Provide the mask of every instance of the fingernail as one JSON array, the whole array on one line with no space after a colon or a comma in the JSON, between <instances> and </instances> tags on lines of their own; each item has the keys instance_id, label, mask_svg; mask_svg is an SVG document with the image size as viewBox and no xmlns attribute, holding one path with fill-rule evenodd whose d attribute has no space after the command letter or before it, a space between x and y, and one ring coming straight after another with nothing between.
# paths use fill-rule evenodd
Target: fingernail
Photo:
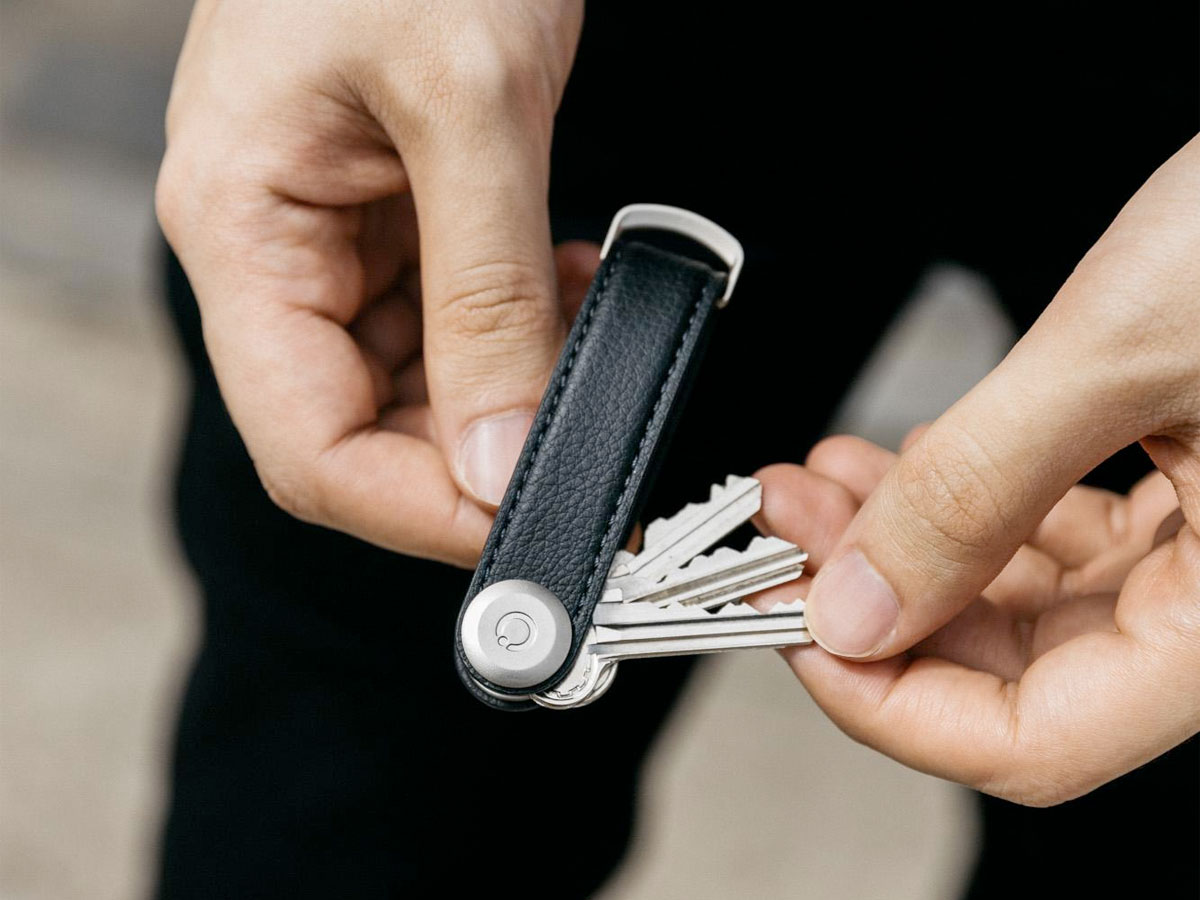
<instances>
[{"instance_id":1,"label":"fingernail","mask_svg":"<svg viewBox=\"0 0 1200 900\"><path fill-rule=\"evenodd\" d=\"M806 624L815 641L831 653L847 657L862 657L870 654L879 648L895 628L900 613L896 594L860 551L853 549L817 574L811 586L806 606Z\"/></svg>"},{"instance_id":2,"label":"fingernail","mask_svg":"<svg viewBox=\"0 0 1200 900\"><path fill-rule=\"evenodd\" d=\"M459 475L468 488L480 501L496 506L501 502L532 423L533 415L526 411L514 411L478 420L470 425L461 440L458 458Z\"/></svg>"}]
</instances>

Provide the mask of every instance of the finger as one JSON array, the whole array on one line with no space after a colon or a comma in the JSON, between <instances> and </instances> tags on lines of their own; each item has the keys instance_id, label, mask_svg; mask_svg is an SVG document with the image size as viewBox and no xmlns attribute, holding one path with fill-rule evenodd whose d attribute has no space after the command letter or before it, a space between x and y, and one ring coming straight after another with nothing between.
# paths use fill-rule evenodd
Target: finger
<instances>
[{"instance_id":1,"label":"finger","mask_svg":"<svg viewBox=\"0 0 1200 900\"><path fill-rule=\"evenodd\" d=\"M1009 681L1018 680L1029 662L1029 648L1034 624L986 598L980 598L969 605L947 624L911 648L911 655L918 657L935 657L973 669L990 673Z\"/></svg>"},{"instance_id":2,"label":"finger","mask_svg":"<svg viewBox=\"0 0 1200 900\"><path fill-rule=\"evenodd\" d=\"M394 402L401 405L428 405L428 393L423 359L419 357L392 374L392 382L394 390Z\"/></svg>"},{"instance_id":3,"label":"finger","mask_svg":"<svg viewBox=\"0 0 1200 900\"><path fill-rule=\"evenodd\" d=\"M1057 337L1044 347L1033 341L1024 353L1018 351L921 436L884 476L848 530L834 560L815 581L808 602L808 622L815 639L832 652L853 658L875 658L900 652L934 631L985 589L1054 504L1080 476L1127 442L1128 435L1078 425L1089 407L1103 398L1062 391L1047 367L1061 362Z\"/></svg>"},{"instance_id":4,"label":"finger","mask_svg":"<svg viewBox=\"0 0 1200 900\"><path fill-rule=\"evenodd\" d=\"M1178 508L1178 501L1171 483L1161 473L1155 473L1138 483L1122 505L1112 537L1113 542L1107 551L1073 570L1064 573L1062 581L1063 593L1070 595L1119 591L1129 573L1155 544L1155 535L1165 517L1174 509Z\"/></svg>"},{"instance_id":5,"label":"finger","mask_svg":"<svg viewBox=\"0 0 1200 900\"><path fill-rule=\"evenodd\" d=\"M529 127L511 98L499 98L495 108L481 109L471 102L450 122L437 126L406 148L400 140L401 125L391 130L402 148L415 195L419 223L426 378L438 436L459 485L486 508L500 503L566 332L557 293L546 200L549 155L548 128Z\"/></svg>"},{"instance_id":6,"label":"finger","mask_svg":"<svg viewBox=\"0 0 1200 900\"><path fill-rule=\"evenodd\" d=\"M844 486L861 506L897 459L895 454L867 440L852 435L838 435L822 440L813 447L805 461L806 468Z\"/></svg>"},{"instance_id":7,"label":"finger","mask_svg":"<svg viewBox=\"0 0 1200 900\"><path fill-rule=\"evenodd\" d=\"M916 443L929 427L931 423L925 422L917 425L910 429L901 442L900 450L901 454L905 452Z\"/></svg>"},{"instance_id":8,"label":"finger","mask_svg":"<svg viewBox=\"0 0 1200 900\"><path fill-rule=\"evenodd\" d=\"M992 582L987 587L984 592L989 601L1004 608L1012 614L1029 618L1035 617L1068 596L1063 589L1064 568L1049 556L1030 545L1022 545Z\"/></svg>"},{"instance_id":9,"label":"finger","mask_svg":"<svg viewBox=\"0 0 1200 900\"><path fill-rule=\"evenodd\" d=\"M393 291L368 305L351 325L351 331L365 350L373 355L387 371L392 371L411 359L419 351L421 338L421 323L419 309L402 293Z\"/></svg>"},{"instance_id":10,"label":"finger","mask_svg":"<svg viewBox=\"0 0 1200 900\"><path fill-rule=\"evenodd\" d=\"M395 397L395 387L391 373L371 353L363 353L363 361L372 384L372 393L376 409L381 409L394 401Z\"/></svg>"},{"instance_id":11,"label":"finger","mask_svg":"<svg viewBox=\"0 0 1200 900\"><path fill-rule=\"evenodd\" d=\"M350 310L359 286L353 244L327 241L307 272L302 266L315 257L313 245L289 239L271 250L285 270L300 273L299 279L273 277L231 262L217 270L206 267L197 279L197 295L202 297L206 341L227 403L268 491L281 507L303 519L334 527L388 548L467 566L474 564L490 526L490 516L470 502L465 502L436 447L427 441L377 427L381 368L374 366L332 311ZM293 215L317 215L309 210Z\"/></svg>"},{"instance_id":12,"label":"finger","mask_svg":"<svg viewBox=\"0 0 1200 900\"><path fill-rule=\"evenodd\" d=\"M1180 334L1194 328L1196 306L1190 291L1196 258L1195 229L1182 228L1200 192L1195 163L1200 144L1195 140L1162 166L1143 186L1068 279L1043 316L997 368L929 428L887 474L848 529L843 545L814 581L808 602L809 625L815 637L833 651L865 660L899 652L939 627L981 592L1073 483L1118 449L1168 426L1187 431L1194 371L1187 353L1180 355ZM1160 236L1148 245L1145 234Z\"/></svg>"},{"instance_id":13,"label":"finger","mask_svg":"<svg viewBox=\"0 0 1200 900\"><path fill-rule=\"evenodd\" d=\"M1004 720L1007 708L1004 681L997 676L934 657L920 658L901 656L870 662L851 662L832 655L815 646L783 650L783 656L818 705L847 735L913 768L974 786L986 781L990 773L981 755L986 751L998 756L1004 731L996 735L996 722Z\"/></svg>"},{"instance_id":14,"label":"finger","mask_svg":"<svg viewBox=\"0 0 1200 900\"><path fill-rule=\"evenodd\" d=\"M1154 472L1142 479L1126 496L1084 485L1073 487L1052 509L1030 538L1029 543L1041 549L1068 568L1080 567L1116 546L1124 544L1136 544L1143 553L1159 520L1177 504L1170 482L1160 472Z\"/></svg>"},{"instance_id":15,"label":"finger","mask_svg":"<svg viewBox=\"0 0 1200 900\"><path fill-rule=\"evenodd\" d=\"M626 542L625 551L636 554L641 549L643 536L643 529L641 523L635 523Z\"/></svg>"},{"instance_id":16,"label":"finger","mask_svg":"<svg viewBox=\"0 0 1200 900\"><path fill-rule=\"evenodd\" d=\"M1184 517L1194 532L1200 533L1200 439L1192 433L1185 438L1176 438L1169 436L1155 436L1143 439L1141 443L1161 472L1169 479Z\"/></svg>"},{"instance_id":17,"label":"finger","mask_svg":"<svg viewBox=\"0 0 1200 900\"><path fill-rule=\"evenodd\" d=\"M1164 518L1156 532L1153 543L1155 549L1175 536L1186 521L1181 508L1177 508Z\"/></svg>"},{"instance_id":18,"label":"finger","mask_svg":"<svg viewBox=\"0 0 1200 900\"><path fill-rule=\"evenodd\" d=\"M987 598L981 598L969 605L945 626L911 648L911 655L937 657L977 670L991 673L1007 681L1016 682L1032 662L1047 652L1073 638L1094 631L1115 631L1114 614L1116 595L1106 594L1071 600L1058 604L1035 618L1029 618Z\"/></svg>"},{"instance_id":19,"label":"finger","mask_svg":"<svg viewBox=\"0 0 1200 900\"><path fill-rule=\"evenodd\" d=\"M363 264L364 278L363 292L367 299L376 298L395 285L397 281L405 281L404 276L415 268L419 245L412 194L405 191L366 204L362 207L360 228L357 242L359 254Z\"/></svg>"},{"instance_id":20,"label":"finger","mask_svg":"<svg viewBox=\"0 0 1200 900\"><path fill-rule=\"evenodd\" d=\"M559 292L564 315L568 321L573 321L582 305L600 262L600 247L593 242L576 240L564 242L556 247L554 252Z\"/></svg>"},{"instance_id":21,"label":"finger","mask_svg":"<svg viewBox=\"0 0 1200 900\"><path fill-rule=\"evenodd\" d=\"M1050 511L1029 539L1029 543L1070 567L1080 566L1110 548L1127 527L1126 498L1113 492L1079 484L1071 489Z\"/></svg>"},{"instance_id":22,"label":"finger","mask_svg":"<svg viewBox=\"0 0 1200 900\"><path fill-rule=\"evenodd\" d=\"M418 437L374 426L346 438L325 455L314 479L321 487L321 496L325 498L319 521L382 546L468 568L475 566L491 526L492 517L462 495L447 471L443 458L434 445Z\"/></svg>"},{"instance_id":23,"label":"finger","mask_svg":"<svg viewBox=\"0 0 1200 900\"><path fill-rule=\"evenodd\" d=\"M431 411L427 403L413 405L392 405L380 411L379 427L384 430L397 432L419 438L431 444L434 443L434 426Z\"/></svg>"},{"instance_id":24,"label":"finger","mask_svg":"<svg viewBox=\"0 0 1200 900\"><path fill-rule=\"evenodd\" d=\"M805 569L810 574L818 570L857 511L858 504L848 490L840 484L795 464L775 464L759 471L753 476L761 482L763 493L762 507L752 521L762 534L778 536L806 550L809 556Z\"/></svg>"},{"instance_id":25,"label":"finger","mask_svg":"<svg viewBox=\"0 0 1200 900\"><path fill-rule=\"evenodd\" d=\"M1176 636L1168 646L1110 631L1090 631L1059 644L1036 661L1017 682L938 657L894 658L864 663L845 661L815 648L785 651L785 656L821 708L850 736L916 769L1022 803L1043 806L1067 800L1132 769L1187 738L1200 727L1198 668L1193 634L1189 658L1179 656L1189 645ZM1200 589L1193 573L1190 590Z\"/></svg>"}]
</instances>

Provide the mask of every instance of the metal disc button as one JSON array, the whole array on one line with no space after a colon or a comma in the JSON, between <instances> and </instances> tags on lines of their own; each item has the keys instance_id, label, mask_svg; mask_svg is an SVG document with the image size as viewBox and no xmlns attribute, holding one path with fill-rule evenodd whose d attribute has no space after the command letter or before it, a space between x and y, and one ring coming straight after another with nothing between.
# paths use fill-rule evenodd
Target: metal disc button
<instances>
[{"instance_id":1,"label":"metal disc button","mask_svg":"<svg viewBox=\"0 0 1200 900\"><path fill-rule=\"evenodd\" d=\"M533 687L553 675L565 660L571 646L572 632L569 616L559 599L547 589L533 582L513 579L498 582L479 592L469 604L462 621L462 640L465 656L477 673L496 685L512 688Z\"/></svg>"}]
</instances>

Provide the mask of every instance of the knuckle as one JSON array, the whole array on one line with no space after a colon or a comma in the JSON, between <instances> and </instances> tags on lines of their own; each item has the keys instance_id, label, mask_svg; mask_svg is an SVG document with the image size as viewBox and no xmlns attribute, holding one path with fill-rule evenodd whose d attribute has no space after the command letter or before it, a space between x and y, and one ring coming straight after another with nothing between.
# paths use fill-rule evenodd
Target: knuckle
<instances>
[{"instance_id":1,"label":"knuckle","mask_svg":"<svg viewBox=\"0 0 1200 900\"><path fill-rule=\"evenodd\" d=\"M1014 761L1008 768L1003 776L981 784L979 788L982 792L1023 806L1034 808L1047 808L1061 804L1081 794L1083 790L1074 780L1056 768L1049 769L1024 761Z\"/></svg>"},{"instance_id":2,"label":"knuckle","mask_svg":"<svg viewBox=\"0 0 1200 900\"><path fill-rule=\"evenodd\" d=\"M995 539L998 524L1003 525L1005 511L994 484L1004 478L975 440L959 432L950 440L941 439L930 442L919 460L905 460L897 468L897 487L904 510L913 512L933 529L939 542L952 549L985 550Z\"/></svg>"},{"instance_id":3,"label":"knuckle","mask_svg":"<svg viewBox=\"0 0 1200 900\"><path fill-rule=\"evenodd\" d=\"M552 78L544 61L527 53L512 52L491 34L477 32L467 28L448 46L435 42L417 59L393 64L385 70L384 81L400 87L401 107L418 123L442 125L449 121L471 124L494 121L498 113L525 111L546 118L552 115L557 102L556 80Z\"/></svg>"},{"instance_id":4,"label":"knuckle","mask_svg":"<svg viewBox=\"0 0 1200 900\"><path fill-rule=\"evenodd\" d=\"M547 327L553 323L553 306L539 273L533 267L520 263L499 262L476 266L460 274L451 285L440 305L440 312L450 331L456 336L475 340L486 339L504 342Z\"/></svg>"},{"instance_id":5,"label":"knuckle","mask_svg":"<svg viewBox=\"0 0 1200 900\"><path fill-rule=\"evenodd\" d=\"M186 217L184 206L185 197L182 185L182 180L178 172L178 164L174 162L174 158L168 152L161 167L156 181L154 199L156 216L165 236L173 243L177 240Z\"/></svg>"},{"instance_id":6,"label":"knuckle","mask_svg":"<svg viewBox=\"0 0 1200 900\"><path fill-rule=\"evenodd\" d=\"M475 34L468 36L470 47L444 56L437 71L439 81L456 97L476 101L487 107L516 100L525 101L540 97L546 85L546 64L528 54L511 52L489 34Z\"/></svg>"},{"instance_id":7,"label":"knuckle","mask_svg":"<svg viewBox=\"0 0 1200 900\"><path fill-rule=\"evenodd\" d=\"M805 466L816 471L836 471L840 470L849 453L858 445L860 439L847 435L835 435L824 438L812 447L805 459Z\"/></svg>"},{"instance_id":8,"label":"knuckle","mask_svg":"<svg viewBox=\"0 0 1200 900\"><path fill-rule=\"evenodd\" d=\"M856 744L874 750L878 750L878 743L874 739L873 731L863 721L840 716L833 719L834 723L840 732Z\"/></svg>"},{"instance_id":9,"label":"knuckle","mask_svg":"<svg viewBox=\"0 0 1200 900\"><path fill-rule=\"evenodd\" d=\"M276 506L293 517L309 523L323 524L326 520L319 499L319 492L314 490L315 479L306 474L307 467L297 463L282 465L264 465L256 462L256 471L267 495Z\"/></svg>"}]
</instances>

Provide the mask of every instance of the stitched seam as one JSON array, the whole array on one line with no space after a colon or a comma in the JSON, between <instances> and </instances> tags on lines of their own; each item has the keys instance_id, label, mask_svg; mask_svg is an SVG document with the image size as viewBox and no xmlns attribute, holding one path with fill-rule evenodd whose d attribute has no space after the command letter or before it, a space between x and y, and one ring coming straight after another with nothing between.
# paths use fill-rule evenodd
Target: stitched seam
<instances>
[{"instance_id":1,"label":"stitched seam","mask_svg":"<svg viewBox=\"0 0 1200 900\"><path fill-rule=\"evenodd\" d=\"M653 426L657 420L666 397L666 390L679 363L692 331L697 325L700 312L709 292L703 289L695 303L687 325L679 340L672 362L660 385L658 397L646 423L635 454L623 483L622 488L595 555L592 568L581 596L584 600L589 596L601 565L603 549L607 544L630 489L633 476L647 449L647 443ZM584 607L582 603L574 616L578 620ZM577 636L580 629L576 628Z\"/></svg>"},{"instance_id":2,"label":"stitched seam","mask_svg":"<svg viewBox=\"0 0 1200 900\"><path fill-rule=\"evenodd\" d=\"M613 254L607 271L577 337L570 350L568 361L555 386L555 391L543 421L535 437L534 448L522 473L521 479L491 551L483 562L480 583L485 583L495 558L503 543L530 474L539 455L544 437L557 414L559 403L567 382L577 360L580 347L604 298L613 272L620 257L622 248L618 247Z\"/></svg>"}]
</instances>

